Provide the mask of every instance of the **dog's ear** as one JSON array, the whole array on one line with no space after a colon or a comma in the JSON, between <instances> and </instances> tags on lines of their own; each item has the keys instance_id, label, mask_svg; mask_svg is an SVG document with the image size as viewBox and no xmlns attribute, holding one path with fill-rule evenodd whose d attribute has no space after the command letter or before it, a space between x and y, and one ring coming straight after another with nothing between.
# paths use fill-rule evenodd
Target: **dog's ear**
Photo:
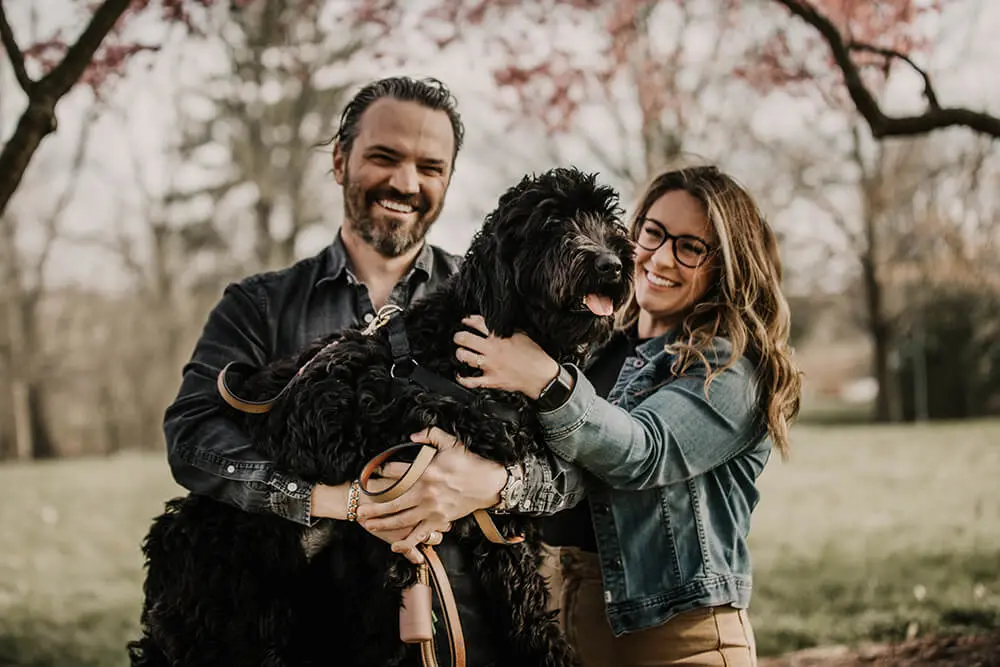
<instances>
[{"instance_id":1,"label":"dog's ear","mask_svg":"<svg viewBox=\"0 0 1000 667\"><path fill-rule=\"evenodd\" d=\"M505 247L489 215L483 227L473 240L464 260L464 267L468 268L467 292L464 299L467 305L477 307L491 331L502 337L508 337L514 333L516 310L519 304L514 303L515 286L514 282L515 278L510 266L510 257L505 257Z\"/></svg>"}]
</instances>

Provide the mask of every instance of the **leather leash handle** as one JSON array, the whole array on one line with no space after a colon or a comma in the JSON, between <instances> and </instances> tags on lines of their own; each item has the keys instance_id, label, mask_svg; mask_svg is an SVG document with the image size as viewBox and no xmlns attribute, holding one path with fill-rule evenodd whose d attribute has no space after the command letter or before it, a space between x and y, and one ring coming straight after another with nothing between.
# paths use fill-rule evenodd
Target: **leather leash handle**
<instances>
[{"instance_id":1,"label":"leather leash handle","mask_svg":"<svg viewBox=\"0 0 1000 667\"><path fill-rule=\"evenodd\" d=\"M329 343L319 350L299 368L296 374L276 395L269 399L258 401L251 401L241 398L230 389L227 380L227 374L231 367L238 366L245 367L252 372L260 370L259 368L246 363L231 362L227 363L218 374L216 383L218 392L225 402L238 411L253 414L265 414L272 408L274 403L287 393L294 383L315 359L339 343L339 338Z\"/></svg>"},{"instance_id":2,"label":"leather leash handle","mask_svg":"<svg viewBox=\"0 0 1000 667\"><path fill-rule=\"evenodd\" d=\"M268 412L272 407L274 402L284 393L284 389L276 396L272 399L261 401L250 401L239 397L230 389L227 380L227 374L231 367L235 365L240 365L235 362L229 362L222 368L217 377L217 390L224 401L236 410L246 413L255 414L263 414Z\"/></svg>"},{"instance_id":3,"label":"leather leash handle","mask_svg":"<svg viewBox=\"0 0 1000 667\"><path fill-rule=\"evenodd\" d=\"M436 448L418 443L405 442L389 448L373 458L365 465L359 477L359 484L360 490L376 502L388 502L401 496L412 487L430 464L437 452ZM379 492L372 492L367 489L367 485L371 478L381 465L398 453L416 447L420 448L416 457L402 477L391 486Z\"/></svg>"}]
</instances>

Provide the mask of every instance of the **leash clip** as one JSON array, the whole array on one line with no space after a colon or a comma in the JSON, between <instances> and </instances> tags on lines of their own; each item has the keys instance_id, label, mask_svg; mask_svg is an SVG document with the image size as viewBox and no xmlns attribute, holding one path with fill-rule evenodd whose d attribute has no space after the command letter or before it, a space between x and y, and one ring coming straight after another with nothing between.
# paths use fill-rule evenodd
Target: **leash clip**
<instances>
[{"instance_id":1,"label":"leash clip","mask_svg":"<svg viewBox=\"0 0 1000 667\"><path fill-rule=\"evenodd\" d=\"M362 334L366 336L370 336L387 323L393 315L404 310L399 306L394 304L386 304L378 311L374 319L362 330Z\"/></svg>"}]
</instances>

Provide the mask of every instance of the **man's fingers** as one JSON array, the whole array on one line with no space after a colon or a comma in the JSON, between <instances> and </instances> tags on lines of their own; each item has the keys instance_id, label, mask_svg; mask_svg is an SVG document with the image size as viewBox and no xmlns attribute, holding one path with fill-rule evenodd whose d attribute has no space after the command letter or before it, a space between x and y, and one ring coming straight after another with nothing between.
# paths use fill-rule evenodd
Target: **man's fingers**
<instances>
[{"instance_id":1,"label":"man's fingers","mask_svg":"<svg viewBox=\"0 0 1000 667\"><path fill-rule=\"evenodd\" d=\"M391 480L397 480L403 477L409 468L411 464L398 462L394 462L392 463L387 463L382 466L379 473L379 477Z\"/></svg>"},{"instance_id":2,"label":"man's fingers","mask_svg":"<svg viewBox=\"0 0 1000 667\"><path fill-rule=\"evenodd\" d=\"M411 440L416 443L433 445L440 450L449 449L459 443L456 437L446 432L438 427L430 427L410 436Z\"/></svg>"},{"instance_id":3,"label":"man's fingers","mask_svg":"<svg viewBox=\"0 0 1000 667\"><path fill-rule=\"evenodd\" d=\"M405 554L413 550L416 550L418 545L429 541L440 543L439 537L441 533L433 528L431 523L427 521L421 521L407 537L394 543L391 548L393 552Z\"/></svg>"},{"instance_id":4,"label":"man's fingers","mask_svg":"<svg viewBox=\"0 0 1000 667\"><path fill-rule=\"evenodd\" d=\"M414 508L386 516L368 519L358 518L364 528L372 532L386 532L419 525L425 514Z\"/></svg>"},{"instance_id":5,"label":"man's fingers","mask_svg":"<svg viewBox=\"0 0 1000 667\"><path fill-rule=\"evenodd\" d=\"M419 499L414 494L408 493L404 493L403 495L390 501L381 503L369 500L361 505L358 510L358 520L360 521L383 517L396 514L416 507Z\"/></svg>"}]
</instances>

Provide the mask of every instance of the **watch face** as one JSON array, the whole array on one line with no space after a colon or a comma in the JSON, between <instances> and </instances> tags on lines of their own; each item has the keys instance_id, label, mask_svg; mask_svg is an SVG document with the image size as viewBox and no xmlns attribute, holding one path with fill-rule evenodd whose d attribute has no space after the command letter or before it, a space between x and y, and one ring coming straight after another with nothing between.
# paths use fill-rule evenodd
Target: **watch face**
<instances>
[{"instance_id":1,"label":"watch face","mask_svg":"<svg viewBox=\"0 0 1000 667\"><path fill-rule=\"evenodd\" d=\"M508 489L508 498L507 502L508 506L514 506L518 504L523 494L524 489L523 482L519 479L511 479Z\"/></svg>"}]
</instances>

